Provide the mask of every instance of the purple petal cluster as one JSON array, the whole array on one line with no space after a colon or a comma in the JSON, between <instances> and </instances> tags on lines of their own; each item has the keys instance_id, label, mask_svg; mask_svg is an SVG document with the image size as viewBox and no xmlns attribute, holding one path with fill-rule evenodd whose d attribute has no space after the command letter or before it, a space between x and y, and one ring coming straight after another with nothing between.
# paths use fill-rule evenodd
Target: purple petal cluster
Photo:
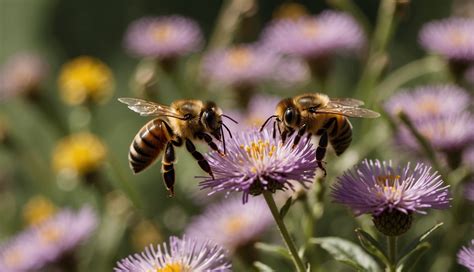
<instances>
[{"instance_id":1,"label":"purple petal cluster","mask_svg":"<svg viewBox=\"0 0 474 272\"><path fill-rule=\"evenodd\" d=\"M474 240L471 240L471 245L469 246L462 247L460 251L459 251L457 255L457 259L459 264L465 266L470 272L474 272Z\"/></svg>"},{"instance_id":2,"label":"purple petal cluster","mask_svg":"<svg viewBox=\"0 0 474 272\"><path fill-rule=\"evenodd\" d=\"M352 17L345 13L330 11L326 11L317 16L304 16L293 20L289 19L283 19L272 22L263 32L262 41L265 46L280 53L294 55L308 59L312 59L334 54L338 52L356 52L362 49L366 42L366 39L362 29Z\"/></svg>"},{"instance_id":3,"label":"purple petal cluster","mask_svg":"<svg viewBox=\"0 0 474 272\"><path fill-rule=\"evenodd\" d=\"M140 57L166 59L178 57L199 50L203 43L203 36L197 23L190 19L181 16L173 15L174 16L148 17L141 18L131 23L126 32L124 40L125 46L131 54Z\"/></svg>"},{"instance_id":4,"label":"purple petal cluster","mask_svg":"<svg viewBox=\"0 0 474 272\"><path fill-rule=\"evenodd\" d=\"M291 137L283 144L279 136L273 138L271 132L267 130L260 132L254 130L250 130L236 135L227 141L227 154L223 156L216 152L212 152L207 155L207 159L211 166L215 179L207 178L199 183L202 189L211 189L213 193L220 191L225 191L229 192L234 191L243 193L243 202L246 203L250 195L257 195L265 191L275 192L277 190L293 189L293 181L302 184L311 183L314 177L317 166L316 161L316 152L314 147L306 137L303 137L297 146L293 147L293 140L296 134Z\"/></svg>"},{"instance_id":5,"label":"purple petal cluster","mask_svg":"<svg viewBox=\"0 0 474 272\"><path fill-rule=\"evenodd\" d=\"M7 243L0 246L0 271L34 271L41 268L50 263L57 261L62 257L72 252L83 242L89 237L95 229L97 224L97 219L96 215L92 209L88 207L84 207L80 211L76 212L68 209L64 209L49 219L26 230L18 235Z\"/></svg>"},{"instance_id":6,"label":"purple petal cluster","mask_svg":"<svg viewBox=\"0 0 474 272\"><path fill-rule=\"evenodd\" d=\"M449 207L450 196L449 195L448 186L444 185L440 175L432 171L431 167L425 165L421 163L416 164L414 169L410 163L404 166L393 167L391 162L382 162L378 160L373 161L366 159L359 165L350 170L346 171L342 176L338 177L336 184L332 188L332 196L335 202L349 206L356 215L366 214L379 215L386 210L390 211L397 210L404 213L415 212L424 214L426 209L430 208L439 209L444 209Z\"/></svg>"},{"instance_id":7,"label":"purple petal cluster","mask_svg":"<svg viewBox=\"0 0 474 272\"><path fill-rule=\"evenodd\" d=\"M227 261L225 252L221 247L207 243L200 243L184 236L182 239L172 236L169 240L169 244L164 243L155 247L151 245L142 252L134 254L118 262L114 270L117 272L137 272L160 271L231 271L231 264Z\"/></svg>"},{"instance_id":8,"label":"purple petal cluster","mask_svg":"<svg viewBox=\"0 0 474 272\"><path fill-rule=\"evenodd\" d=\"M201 241L205 241L210 240L223 247L231 253L235 252L238 248L252 243L259 240L260 236L273 224L273 219L267 206L263 199L257 198L250 199L246 205L243 205L240 198L235 197L214 204L208 207L203 214L193 219L187 228L186 233L188 237L193 237Z\"/></svg>"},{"instance_id":9,"label":"purple petal cluster","mask_svg":"<svg viewBox=\"0 0 474 272\"><path fill-rule=\"evenodd\" d=\"M473 33L474 25L474 19L454 17L428 23L424 25L420 32L419 37L420 44L426 49L442 56L446 58L461 61L474 61L474 37Z\"/></svg>"}]
</instances>

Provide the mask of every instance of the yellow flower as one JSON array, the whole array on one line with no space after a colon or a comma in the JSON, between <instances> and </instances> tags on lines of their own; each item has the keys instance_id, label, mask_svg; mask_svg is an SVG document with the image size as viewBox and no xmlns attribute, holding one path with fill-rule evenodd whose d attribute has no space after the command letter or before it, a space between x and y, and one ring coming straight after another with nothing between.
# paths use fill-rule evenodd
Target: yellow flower
<instances>
[{"instance_id":1,"label":"yellow flower","mask_svg":"<svg viewBox=\"0 0 474 272\"><path fill-rule=\"evenodd\" d=\"M48 199L42 196L35 196L28 201L23 208L23 218L27 225L36 225L44 221L54 215L56 211L55 205Z\"/></svg>"},{"instance_id":2,"label":"yellow flower","mask_svg":"<svg viewBox=\"0 0 474 272\"><path fill-rule=\"evenodd\" d=\"M308 15L308 12L306 8L302 5L297 3L285 3L281 5L273 12L273 17L277 19L292 19L292 20L301 18Z\"/></svg>"},{"instance_id":3,"label":"yellow flower","mask_svg":"<svg viewBox=\"0 0 474 272\"><path fill-rule=\"evenodd\" d=\"M76 105L89 101L97 103L103 102L111 96L113 89L114 82L112 73L108 66L99 60L88 56L81 56L65 64L61 69L58 81L58 83L62 98L67 104Z\"/></svg>"},{"instance_id":4,"label":"yellow flower","mask_svg":"<svg viewBox=\"0 0 474 272\"><path fill-rule=\"evenodd\" d=\"M85 175L95 171L101 166L105 158L107 150L103 143L95 136L89 133L79 133L67 137L61 140L57 145L53 153L52 161L54 170L57 172L71 172L78 175Z\"/></svg>"}]
</instances>

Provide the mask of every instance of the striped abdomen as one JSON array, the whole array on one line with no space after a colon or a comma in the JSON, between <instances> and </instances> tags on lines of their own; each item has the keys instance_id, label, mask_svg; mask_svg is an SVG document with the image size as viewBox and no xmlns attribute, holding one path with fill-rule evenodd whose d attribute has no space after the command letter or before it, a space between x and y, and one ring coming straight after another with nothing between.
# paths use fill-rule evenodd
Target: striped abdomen
<instances>
[{"instance_id":1,"label":"striped abdomen","mask_svg":"<svg viewBox=\"0 0 474 272\"><path fill-rule=\"evenodd\" d=\"M139 173L153 163L164 148L169 140L169 137L163 120L158 119L154 119L141 128L134 138L130 147L129 156L129 164L134 173Z\"/></svg>"},{"instance_id":2,"label":"striped abdomen","mask_svg":"<svg viewBox=\"0 0 474 272\"><path fill-rule=\"evenodd\" d=\"M348 148L351 143L352 139L352 126L347 118L342 116L338 116L336 120L337 120L336 125L334 125L328 130L329 141L331 145L335 151L336 155L340 155Z\"/></svg>"}]
</instances>

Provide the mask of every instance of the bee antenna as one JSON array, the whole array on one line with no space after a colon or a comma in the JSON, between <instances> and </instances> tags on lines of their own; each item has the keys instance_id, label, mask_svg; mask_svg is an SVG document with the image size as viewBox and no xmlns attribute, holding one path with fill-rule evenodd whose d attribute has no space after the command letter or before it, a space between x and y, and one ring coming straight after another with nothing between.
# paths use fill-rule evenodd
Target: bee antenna
<instances>
[{"instance_id":1,"label":"bee antenna","mask_svg":"<svg viewBox=\"0 0 474 272\"><path fill-rule=\"evenodd\" d=\"M268 117L266 121L264 122L259 131L262 132L264 128L267 124L272 118L276 118L279 116L275 115L271 115L273 116Z\"/></svg>"},{"instance_id":2,"label":"bee antenna","mask_svg":"<svg viewBox=\"0 0 474 272\"><path fill-rule=\"evenodd\" d=\"M230 136L230 138L233 138L232 134L229 128L223 123L222 122L222 127L220 128L224 127L226 129Z\"/></svg>"},{"instance_id":3,"label":"bee antenna","mask_svg":"<svg viewBox=\"0 0 474 272\"><path fill-rule=\"evenodd\" d=\"M226 147L225 138L225 134L223 128L223 126L221 126L220 130L221 128L222 140L223 144L224 154L226 154Z\"/></svg>"},{"instance_id":4,"label":"bee antenna","mask_svg":"<svg viewBox=\"0 0 474 272\"><path fill-rule=\"evenodd\" d=\"M229 116L228 116L224 114L223 114L220 116L228 118L230 120L236 124L238 124L238 122Z\"/></svg>"}]
</instances>

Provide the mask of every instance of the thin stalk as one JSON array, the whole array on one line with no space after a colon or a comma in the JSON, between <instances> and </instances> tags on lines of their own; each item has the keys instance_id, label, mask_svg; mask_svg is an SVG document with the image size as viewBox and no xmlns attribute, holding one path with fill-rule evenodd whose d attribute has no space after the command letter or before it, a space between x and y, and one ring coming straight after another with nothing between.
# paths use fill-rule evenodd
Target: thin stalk
<instances>
[{"instance_id":1,"label":"thin stalk","mask_svg":"<svg viewBox=\"0 0 474 272\"><path fill-rule=\"evenodd\" d=\"M387 267L387 271L394 272L396 271L397 261L397 236L387 236L387 247L388 255L390 263L390 267Z\"/></svg>"},{"instance_id":2,"label":"thin stalk","mask_svg":"<svg viewBox=\"0 0 474 272\"><path fill-rule=\"evenodd\" d=\"M289 250L291 255L292 255L293 261L296 267L298 272L305 272L306 270L302 260L301 259L298 254L298 252L294 243L290 236L288 231L280 215L279 211L273 198L271 192L263 191L263 195L270 210L279 229L281 235L286 244L286 245Z\"/></svg>"}]
</instances>

